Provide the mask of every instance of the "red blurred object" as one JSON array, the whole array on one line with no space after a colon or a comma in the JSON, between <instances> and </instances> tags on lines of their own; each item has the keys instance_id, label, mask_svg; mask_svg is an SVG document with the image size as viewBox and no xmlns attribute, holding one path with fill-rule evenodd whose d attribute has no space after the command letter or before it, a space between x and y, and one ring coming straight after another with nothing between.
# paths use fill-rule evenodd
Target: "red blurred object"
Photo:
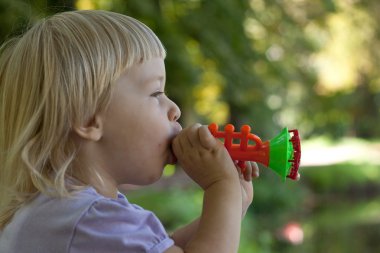
<instances>
[{"instance_id":1,"label":"red blurred object","mask_svg":"<svg viewBox=\"0 0 380 253\"><path fill-rule=\"evenodd\" d=\"M299 245L303 243L304 237L304 232L300 224L296 222L288 222L280 231L280 237L284 240L288 242L293 245Z\"/></svg>"}]
</instances>

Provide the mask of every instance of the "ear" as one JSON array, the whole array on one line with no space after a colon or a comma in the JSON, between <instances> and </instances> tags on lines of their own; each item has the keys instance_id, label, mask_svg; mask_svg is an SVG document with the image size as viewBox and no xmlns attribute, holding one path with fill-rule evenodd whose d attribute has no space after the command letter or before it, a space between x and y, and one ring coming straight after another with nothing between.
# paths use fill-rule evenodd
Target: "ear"
<instances>
[{"instance_id":1,"label":"ear","mask_svg":"<svg viewBox=\"0 0 380 253\"><path fill-rule=\"evenodd\" d=\"M88 121L85 125L75 126L74 128L74 132L79 136L84 139L91 141L99 141L103 134L103 120L101 116L100 115L96 115Z\"/></svg>"}]
</instances>

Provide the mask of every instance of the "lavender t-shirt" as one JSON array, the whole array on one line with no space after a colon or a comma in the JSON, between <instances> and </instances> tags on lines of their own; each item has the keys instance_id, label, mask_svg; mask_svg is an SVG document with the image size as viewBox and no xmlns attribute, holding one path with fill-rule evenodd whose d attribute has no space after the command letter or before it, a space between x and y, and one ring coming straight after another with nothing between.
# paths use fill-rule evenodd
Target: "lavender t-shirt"
<instances>
[{"instance_id":1,"label":"lavender t-shirt","mask_svg":"<svg viewBox=\"0 0 380 253\"><path fill-rule=\"evenodd\" d=\"M19 210L11 221L0 234L0 253L82 253L86 252L97 253L144 253L160 253L172 246L174 242L170 239L158 218L152 213L136 205L129 203L125 196L119 193L117 199L106 198L100 195L92 188L87 188L77 193L74 198L54 198L41 194L29 204Z\"/></svg>"}]
</instances>

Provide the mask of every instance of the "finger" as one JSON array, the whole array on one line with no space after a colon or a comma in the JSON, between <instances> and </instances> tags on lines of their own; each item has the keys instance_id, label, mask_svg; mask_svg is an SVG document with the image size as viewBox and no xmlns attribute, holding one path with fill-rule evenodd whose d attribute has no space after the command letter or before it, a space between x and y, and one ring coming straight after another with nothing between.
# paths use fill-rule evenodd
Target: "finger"
<instances>
[{"instance_id":1,"label":"finger","mask_svg":"<svg viewBox=\"0 0 380 253\"><path fill-rule=\"evenodd\" d=\"M199 133L198 135L199 128L202 126L198 123L197 123L195 124L194 124L187 129L186 130L186 136L188 140L192 147L197 147L201 146L199 138Z\"/></svg>"},{"instance_id":2,"label":"finger","mask_svg":"<svg viewBox=\"0 0 380 253\"><path fill-rule=\"evenodd\" d=\"M252 169L251 175L253 179L258 178L259 176L259 168L256 162L250 162Z\"/></svg>"},{"instance_id":3,"label":"finger","mask_svg":"<svg viewBox=\"0 0 380 253\"><path fill-rule=\"evenodd\" d=\"M251 163L252 162L248 162L247 161L246 166L244 173L244 179L247 181L251 181L252 179L252 168L253 170Z\"/></svg>"},{"instance_id":4,"label":"finger","mask_svg":"<svg viewBox=\"0 0 380 253\"><path fill-rule=\"evenodd\" d=\"M180 136L177 136L177 137L173 139L172 143L172 147L174 154L178 157L179 152L180 153L183 153L183 146L181 145Z\"/></svg>"},{"instance_id":5,"label":"finger","mask_svg":"<svg viewBox=\"0 0 380 253\"><path fill-rule=\"evenodd\" d=\"M211 133L207 127L208 126L201 126L199 129L199 134L200 144L206 149L215 149L220 143Z\"/></svg>"},{"instance_id":6,"label":"finger","mask_svg":"<svg viewBox=\"0 0 380 253\"><path fill-rule=\"evenodd\" d=\"M188 134L188 129L186 129L178 134L173 141L173 147L175 151L180 151L182 154L188 152L192 147L192 145L189 139ZM175 155L177 155L176 152Z\"/></svg>"},{"instance_id":7,"label":"finger","mask_svg":"<svg viewBox=\"0 0 380 253\"><path fill-rule=\"evenodd\" d=\"M233 161L236 168L241 179L245 178L244 177L243 174L242 169L238 164L238 162L239 161L235 160Z\"/></svg>"}]
</instances>

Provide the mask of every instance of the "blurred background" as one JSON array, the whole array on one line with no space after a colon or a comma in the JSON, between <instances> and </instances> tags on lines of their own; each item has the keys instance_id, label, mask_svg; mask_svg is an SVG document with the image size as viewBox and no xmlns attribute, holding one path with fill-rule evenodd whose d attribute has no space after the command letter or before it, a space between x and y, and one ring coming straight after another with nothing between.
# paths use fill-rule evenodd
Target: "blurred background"
<instances>
[{"instance_id":1,"label":"blurred background","mask_svg":"<svg viewBox=\"0 0 380 253\"><path fill-rule=\"evenodd\" d=\"M185 126L197 122L205 124L215 122L221 125L232 123L239 128L243 124L250 124L254 132L264 140L272 139L283 127L298 128L302 139L301 178L299 182L283 181L272 171L262 167L260 178L254 182L255 198L243 223L240 253L258 252L263 253L317 253L322 252L335 253L380 252L380 61L380 1L376 0L151 0L24 0L0 0L0 42L20 34L38 19L58 12L77 9L103 9L128 14L144 22L154 30L167 48L167 93L182 109L181 125ZM129 185L123 188L130 200L156 213L169 231L195 218L201 212L202 192L184 174L180 168L168 166L162 180L151 186L141 189Z\"/></svg>"}]
</instances>

